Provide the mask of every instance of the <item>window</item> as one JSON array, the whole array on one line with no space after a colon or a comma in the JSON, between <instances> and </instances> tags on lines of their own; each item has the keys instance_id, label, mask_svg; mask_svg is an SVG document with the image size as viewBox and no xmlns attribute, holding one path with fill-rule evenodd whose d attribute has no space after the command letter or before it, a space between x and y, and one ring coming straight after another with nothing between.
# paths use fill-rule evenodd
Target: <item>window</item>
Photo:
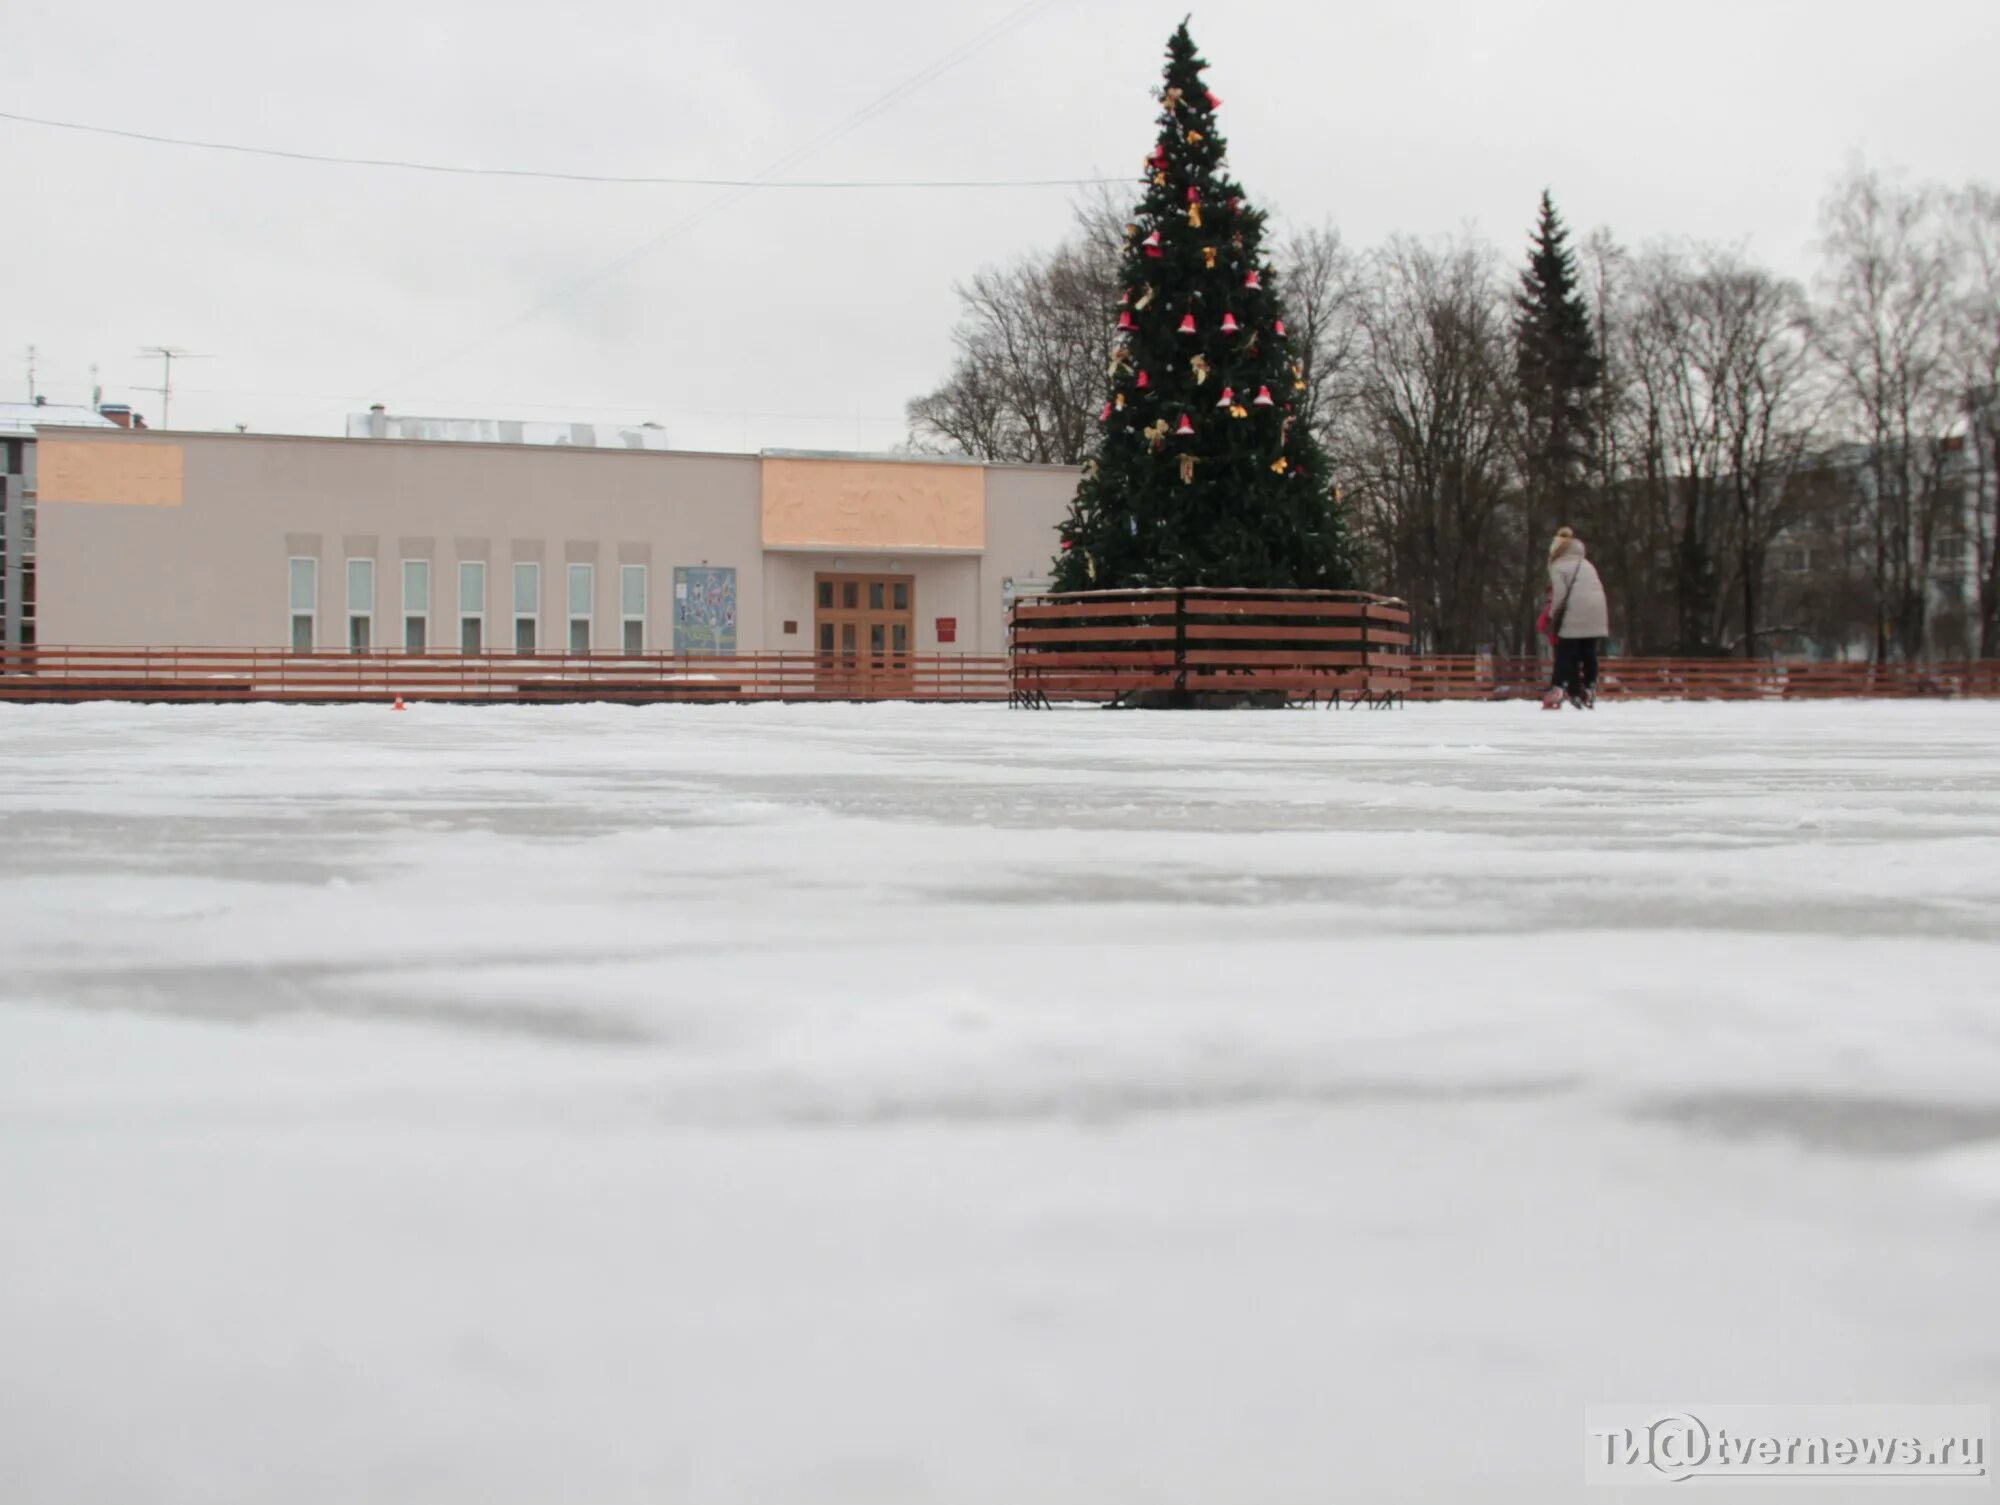
<instances>
[{"instance_id":1,"label":"window","mask_svg":"<svg viewBox=\"0 0 2000 1505\"><path fill-rule=\"evenodd\" d=\"M645 633L648 571L646 565L628 564L620 567L620 607L622 626L622 650L629 655L645 652Z\"/></svg>"},{"instance_id":2,"label":"window","mask_svg":"<svg viewBox=\"0 0 2000 1505\"><path fill-rule=\"evenodd\" d=\"M540 596L540 564L530 562L514 564L513 572L514 647L517 653L531 654L536 651Z\"/></svg>"},{"instance_id":3,"label":"window","mask_svg":"<svg viewBox=\"0 0 2000 1505\"><path fill-rule=\"evenodd\" d=\"M353 652L367 652L371 647L374 606L375 565L373 559L349 559L347 565L348 648Z\"/></svg>"},{"instance_id":4,"label":"window","mask_svg":"<svg viewBox=\"0 0 2000 1505\"><path fill-rule=\"evenodd\" d=\"M427 649L431 569L429 560L405 560L402 564L403 605L405 650L411 653L422 653Z\"/></svg>"},{"instance_id":5,"label":"window","mask_svg":"<svg viewBox=\"0 0 2000 1505\"><path fill-rule=\"evenodd\" d=\"M571 563L567 569L568 645L570 653L588 653L591 647L591 623L594 593L594 565Z\"/></svg>"},{"instance_id":6,"label":"window","mask_svg":"<svg viewBox=\"0 0 2000 1505\"><path fill-rule=\"evenodd\" d=\"M460 629L460 646L463 653L478 653L484 651L484 623L486 611L486 564L482 561L461 561L458 566Z\"/></svg>"},{"instance_id":7,"label":"window","mask_svg":"<svg viewBox=\"0 0 2000 1505\"><path fill-rule=\"evenodd\" d=\"M311 652L315 646L316 632L318 559L294 557L289 560L290 645L293 652Z\"/></svg>"}]
</instances>

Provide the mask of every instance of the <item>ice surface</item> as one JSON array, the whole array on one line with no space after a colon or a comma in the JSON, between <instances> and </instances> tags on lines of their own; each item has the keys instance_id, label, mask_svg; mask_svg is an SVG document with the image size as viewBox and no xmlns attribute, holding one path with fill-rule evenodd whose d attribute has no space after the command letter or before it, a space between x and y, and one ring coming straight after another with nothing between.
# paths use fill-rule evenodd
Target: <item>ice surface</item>
<instances>
[{"instance_id":1,"label":"ice surface","mask_svg":"<svg viewBox=\"0 0 2000 1505\"><path fill-rule=\"evenodd\" d=\"M0 1500L112 1502L994 1502L1550 1501L1582 1497L1582 1408L1597 1401L1988 1401L2000 1388L2000 705L1627 706L1551 716L1527 705L1413 707L1401 713L1164 715L902 706L465 709L0 708Z\"/></svg>"}]
</instances>

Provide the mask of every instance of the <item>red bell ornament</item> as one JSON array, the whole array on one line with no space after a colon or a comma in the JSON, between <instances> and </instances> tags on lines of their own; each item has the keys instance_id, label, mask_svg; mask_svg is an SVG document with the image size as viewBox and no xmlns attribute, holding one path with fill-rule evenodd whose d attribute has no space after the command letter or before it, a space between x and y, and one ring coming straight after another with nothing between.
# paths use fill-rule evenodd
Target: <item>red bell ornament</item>
<instances>
[{"instance_id":1,"label":"red bell ornament","mask_svg":"<svg viewBox=\"0 0 2000 1505\"><path fill-rule=\"evenodd\" d=\"M1260 386L1257 396L1253 400L1253 405L1263 407L1274 407L1275 403L1267 386Z\"/></svg>"},{"instance_id":2,"label":"red bell ornament","mask_svg":"<svg viewBox=\"0 0 2000 1505\"><path fill-rule=\"evenodd\" d=\"M1161 236L1159 231L1155 230L1142 242L1142 246L1157 253L1161 247Z\"/></svg>"},{"instance_id":3,"label":"red bell ornament","mask_svg":"<svg viewBox=\"0 0 2000 1505\"><path fill-rule=\"evenodd\" d=\"M1191 185L1188 189L1187 194L1188 202L1192 204L1200 202L1200 196L1198 187Z\"/></svg>"},{"instance_id":4,"label":"red bell ornament","mask_svg":"<svg viewBox=\"0 0 2000 1505\"><path fill-rule=\"evenodd\" d=\"M1137 332L1139 327L1129 311L1121 314L1117 327L1122 332Z\"/></svg>"},{"instance_id":5,"label":"red bell ornament","mask_svg":"<svg viewBox=\"0 0 2000 1505\"><path fill-rule=\"evenodd\" d=\"M1103 408L1100 417L1100 422L1108 422L1112 416L1113 412L1113 405L1108 401Z\"/></svg>"},{"instance_id":6,"label":"red bell ornament","mask_svg":"<svg viewBox=\"0 0 2000 1505\"><path fill-rule=\"evenodd\" d=\"M1119 306L1124 307L1131 305L1132 296L1131 289L1125 288L1119 301Z\"/></svg>"},{"instance_id":7,"label":"red bell ornament","mask_svg":"<svg viewBox=\"0 0 2000 1505\"><path fill-rule=\"evenodd\" d=\"M1260 272L1254 268L1247 274L1244 285L1246 290L1255 291L1261 290Z\"/></svg>"},{"instance_id":8,"label":"red bell ornament","mask_svg":"<svg viewBox=\"0 0 2000 1505\"><path fill-rule=\"evenodd\" d=\"M1220 408L1227 408L1233 405L1234 401L1233 389L1225 388L1216 404Z\"/></svg>"},{"instance_id":9,"label":"red bell ornament","mask_svg":"<svg viewBox=\"0 0 2000 1505\"><path fill-rule=\"evenodd\" d=\"M1139 373L1135 384L1138 389L1143 390L1150 388L1150 381L1148 373L1142 369Z\"/></svg>"},{"instance_id":10,"label":"red bell ornament","mask_svg":"<svg viewBox=\"0 0 2000 1505\"><path fill-rule=\"evenodd\" d=\"M1191 312L1185 315L1178 328L1178 332L1183 335L1194 335L1198 333L1196 322Z\"/></svg>"},{"instance_id":11,"label":"red bell ornament","mask_svg":"<svg viewBox=\"0 0 2000 1505\"><path fill-rule=\"evenodd\" d=\"M1222 102L1211 90L1207 94L1207 99L1210 109L1212 110L1221 108Z\"/></svg>"},{"instance_id":12,"label":"red bell ornament","mask_svg":"<svg viewBox=\"0 0 2000 1505\"><path fill-rule=\"evenodd\" d=\"M1184 413L1181 417L1179 425L1175 431L1176 437L1184 437L1193 436L1195 432L1188 415Z\"/></svg>"},{"instance_id":13,"label":"red bell ornament","mask_svg":"<svg viewBox=\"0 0 2000 1505\"><path fill-rule=\"evenodd\" d=\"M1284 321L1281 319L1274 322L1274 330L1277 335L1281 337L1286 336L1286 327Z\"/></svg>"},{"instance_id":14,"label":"red bell ornament","mask_svg":"<svg viewBox=\"0 0 2000 1505\"><path fill-rule=\"evenodd\" d=\"M1233 335L1240 332L1240 327L1234 319L1233 314L1226 313L1221 326L1221 332L1226 335Z\"/></svg>"}]
</instances>

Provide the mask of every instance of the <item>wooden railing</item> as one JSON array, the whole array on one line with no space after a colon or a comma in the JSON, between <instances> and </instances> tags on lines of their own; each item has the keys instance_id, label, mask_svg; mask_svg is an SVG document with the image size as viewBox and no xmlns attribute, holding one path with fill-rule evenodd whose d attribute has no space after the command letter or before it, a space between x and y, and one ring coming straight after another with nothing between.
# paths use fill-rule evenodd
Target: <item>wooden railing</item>
<instances>
[{"instance_id":1,"label":"wooden railing","mask_svg":"<svg viewBox=\"0 0 2000 1505\"><path fill-rule=\"evenodd\" d=\"M1228 590L1184 588L1056 594L1023 598L1012 606L1009 623L1013 704L1036 707L1069 700L1158 705L1195 704L1230 696L1338 704L1392 705L1408 690L1409 611L1400 600L1356 592Z\"/></svg>"},{"instance_id":2,"label":"wooden railing","mask_svg":"<svg viewBox=\"0 0 2000 1505\"><path fill-rule=\"evenodd\" d=\"M499 703L808 700L1005 700L1009 690L1006 659L997 655L774 652L719 655L588 653L498 654L293 651L168 647L124 648L44 647L0 650L0 701L238 701L353 702L409 700Z\"/></svg>"},{"instance_id":3,"label":"wooden railing","mask_svg":"<svg viewBox=\"0 0 2000 1505\"><path fill-rule=\"evenodd\" d=\"M1602 664L1598 692L1600 699L1707 700L1799 700L1845 698L1951 698L2000 696L2000 660L1915 664L1876 664L1856 662L1780 662L1732 659L1608 658ZM1457 656L1416 656L1410 662L1410 700L1489 700L1539 696L1550 681L1548 659Z\"/></svg>"},{"instance_id":4,"label":"wooden railing","mask_svg":"<svg viewBox=\"0 0 2000 1505\"><path fill-rule=\"evenodd\" d=\"M347 653L169 647L0 649L0 701L459 701L473 703L864 700L1112 702L1137 690L1276 691L1290 699L1335 704L1514 699L1539 696L1550 678L1548 659L1407 655L1402 607L1375 599L1294 600L1279 612L1270 603L1166 592L1165 598L1125 598L1109 616L1101 603L1034 598L1014 612L1014 656L967 654L884 656L783 652L718 655ZM1607 658L1598 691L1602 699L1789 701L1823 699L2000 697L2000 660L1929 664L1797 663L1712 659Z\"/></svg>"}]
</instances>

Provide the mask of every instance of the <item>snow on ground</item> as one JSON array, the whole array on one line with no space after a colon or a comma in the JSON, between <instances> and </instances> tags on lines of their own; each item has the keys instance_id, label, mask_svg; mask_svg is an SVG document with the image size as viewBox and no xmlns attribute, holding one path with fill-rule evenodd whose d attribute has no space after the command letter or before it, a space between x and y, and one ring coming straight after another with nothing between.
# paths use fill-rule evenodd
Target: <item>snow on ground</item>
<instances>
[{"instance_id":1,"label":"snow on ground","mask_svg":"<svg viewBox=\"0 0 2000 1505\"><path fill-rule=\"evenodd\" d=\"M0 1499L33 1503L462 1502L1387 1502L1582 1498L1582 1408L1591 1402L1985 1401L2000 1391L2000 705L1840 704L1801 706L1417 706L1400 713L1147 715L908 706L469 709L0 707Z\"/></svg>"}]
</instances>

